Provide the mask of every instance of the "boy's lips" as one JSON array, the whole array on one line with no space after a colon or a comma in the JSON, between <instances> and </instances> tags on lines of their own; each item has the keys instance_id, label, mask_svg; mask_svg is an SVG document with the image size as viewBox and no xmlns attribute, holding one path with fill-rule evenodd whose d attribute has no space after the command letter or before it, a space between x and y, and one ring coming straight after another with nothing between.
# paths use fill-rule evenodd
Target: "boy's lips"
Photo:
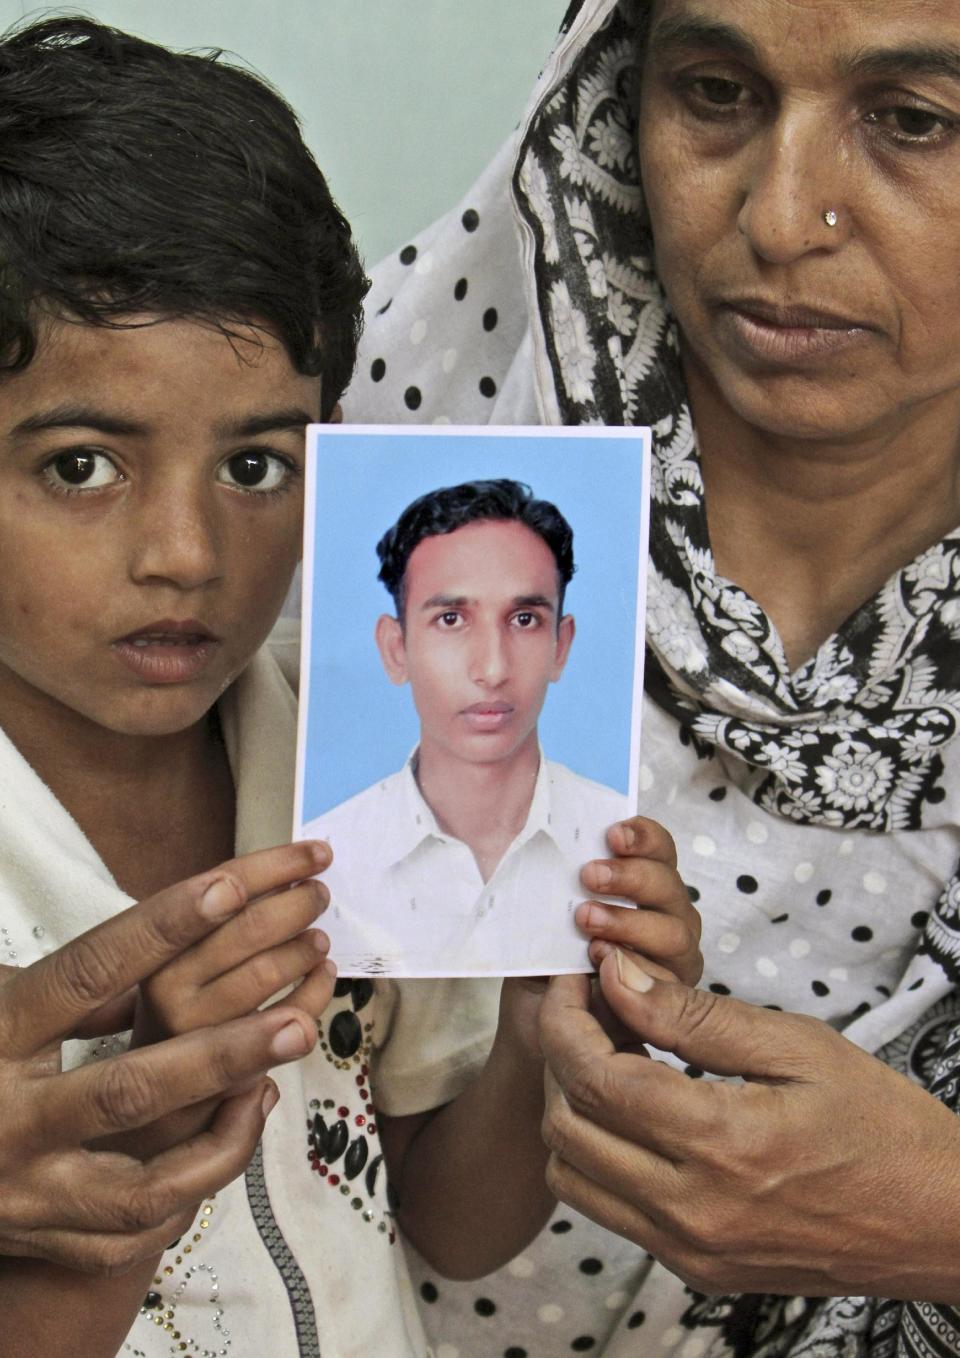
<instances>
[{"instance_id":1,"label":"boy's lips","mask_svg":"<svg viewBox=\"0 0 960 1358\"><path fill-rule=\"evenodd\" d=\"M513 705L502 701L482 701L473 704L461 711L461 715L471 729L480 732L496 732L509 723L515 710Z\"/></svg>"},{"instance_id":2,"label":"boy's lips","mask_svg":"<svg viewBox=\"0 0 960 1358\"><path fill-rule=\"evenodd\" d=\"M194 619L182 620L163 619L146 625L110 643L113 652L122 663L141 679L150 684L175 684L187 682L200 676L210 663L221 641L201 623Z\"/></svg>"}]
</instances>

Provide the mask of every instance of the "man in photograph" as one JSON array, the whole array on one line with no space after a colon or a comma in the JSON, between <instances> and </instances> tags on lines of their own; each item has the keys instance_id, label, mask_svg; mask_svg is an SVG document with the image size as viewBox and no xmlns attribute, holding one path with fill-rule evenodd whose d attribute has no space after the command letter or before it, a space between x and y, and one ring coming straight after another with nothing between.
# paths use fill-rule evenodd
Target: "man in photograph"
<instances>
[{"instance_id":1,"label":"man in photograph","mask_svg":"<svg viewBox=\"0 0 960 1358\"><path fill-rule=\"evenodd\" d=\"M325 839L334 850L334 866L324 875L333 899L325 920L344 974L438 975L528 973L587 967L586 941L573 924L573 910L586 895L577 873L589 858L607 856L605 830L627 812L626 797L544 757L537 726L549 685L560 680L575 637L574 617L564 611L565 592L574 572L572 529L558 509L515 480L473 481L428 493L410 504L378 543L379 577L392 597L396 613L381 615L374 632L384 671L394 685L409 684L420 723L419 741L403 768L304 826L304 836Z\"/></svg>"}]
</instances>

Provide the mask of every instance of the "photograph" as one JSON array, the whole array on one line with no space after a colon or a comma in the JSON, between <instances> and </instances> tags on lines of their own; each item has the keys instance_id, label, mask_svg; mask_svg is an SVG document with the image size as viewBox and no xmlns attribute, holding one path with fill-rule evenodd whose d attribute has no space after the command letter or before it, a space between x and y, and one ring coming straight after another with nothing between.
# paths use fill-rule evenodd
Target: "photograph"
<instances>
[{"instance_id":1,"label":"photograph","mask_svg":"<svg viewBox=\"0 0 960 1358\"><path fill-rule=\"evenodd\" d=\"M590 859L608 856L606 830L636 809L647 543L648 432L638 428L587 429L317 426L309 430L304 544L301 697L293 838L325 840L335 859L323 876L332 896L323 920L342 975L426 977L536 975L589 971L587 941L572 916L587 896L578 872Z\"/></svg>"}]
</instances>

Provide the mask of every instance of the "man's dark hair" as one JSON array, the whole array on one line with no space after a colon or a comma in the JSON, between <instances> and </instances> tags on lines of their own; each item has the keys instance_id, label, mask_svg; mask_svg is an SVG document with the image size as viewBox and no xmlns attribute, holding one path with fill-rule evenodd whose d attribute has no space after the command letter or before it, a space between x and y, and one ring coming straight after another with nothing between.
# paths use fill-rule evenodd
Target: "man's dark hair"
<instances>
[{"instance_id":1,"label":"man's dark hair","mask_svg":"<svg viewBox=\"0 0 960 1358\"><path fill-rule=\"evenodd\" d=\"M378 577L393 598L398 618L402 623L405 606L405 577L409 558L419 543L429 537L449 534L468 524L483 520L517 522L532 530L547 544L555 559L559 581L558 620L562 612L565 589L574 574L573 532L568 522L553 503L534 497L529 486L518 481L505 479L476 480L429 492L412 502L379 541L376 549L381 565Z\"/></svg>"},{"instance_id":2,"label":"man's dark hair","mask_svg":"<svg viewBox=\"0 0 960 1358\"><path fill-rule=\"evenodd\" d=\"M206 321L231 338L238 323L258 325L279 337L299 373L322 376L322 417L327 418L353 373L366 279L347 224L302 138L296 117L282 98L254 74L222 61L220 51L183 55L87 19L60 16L10 31L0 39L0 375L25 369L36 351L38 322L48 316L121 328L135 312Z\"/></svg>"}]
</instances>

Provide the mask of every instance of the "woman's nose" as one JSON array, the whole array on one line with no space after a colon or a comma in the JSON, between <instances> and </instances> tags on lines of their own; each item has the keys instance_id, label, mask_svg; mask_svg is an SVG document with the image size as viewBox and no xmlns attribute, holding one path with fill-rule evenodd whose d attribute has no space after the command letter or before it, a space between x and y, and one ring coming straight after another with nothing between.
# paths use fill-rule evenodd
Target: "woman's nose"
<instances>
[{"instance_id":1,"label":"woman's nose","mask_svg":"<svg viewBox=\"0 0 960 1358\"><path fill-rule=\"evenodd\" d=\"M746 180L737 221L738 229L760 259L772 264L788 264L810 252L821 250L833 251L848 237L850 220L849 206L851 187L848 167L845 174L843 149L835 127L828 125L824 111L783 112L762 137L757 139L745 164Z\"/></svg>"},{"instance_id":2,"label":"woman's nose","mask_svg":"<svg viewBox=\"0 0 960 1358\"><path fill-rule=\"evenodd\" d=\"M200 494L171 489L151 496L135 522L131 547L131 576L138 583L158 582L170 584L181 590L197 589L217 578L220 570L220 544L213 514Z\"/></svg>"}]
</instances>

